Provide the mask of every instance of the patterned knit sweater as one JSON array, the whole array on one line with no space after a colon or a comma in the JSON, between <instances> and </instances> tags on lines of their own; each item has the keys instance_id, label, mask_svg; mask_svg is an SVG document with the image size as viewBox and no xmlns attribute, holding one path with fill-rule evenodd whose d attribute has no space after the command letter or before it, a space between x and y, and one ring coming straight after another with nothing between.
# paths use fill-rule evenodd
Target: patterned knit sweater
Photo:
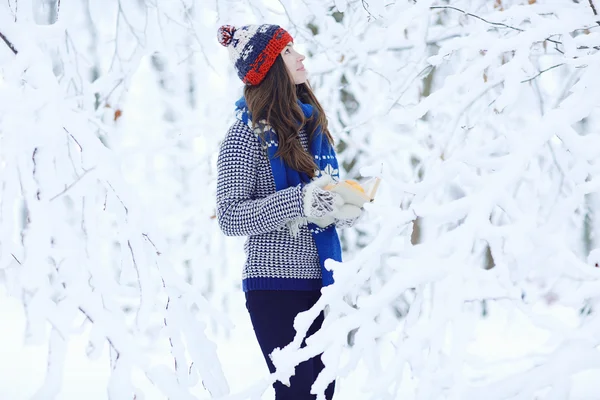
<instances>
[{"instance_id":1,"label":"patterned knit sweater","mask_svg":"<svg viewBox=\"0 0 600 400\"><path fill-rule=\"evenodd\" d=\"M231 127L221 145L217 163L218 172L217 183L217 218L222 231L229 236L248 236L245 245L246 259L242 276L243 290L318 290L322 287L321 270L317 250L312 235L306 225L302 226L297 237L291 234L286 222L299 217L304 217L301 186L276 191L270 164L265 150L250 127L237 120ZM308 135L302 130L299 135L303 147L307 149Z\"/></svg>"}]
</instances>

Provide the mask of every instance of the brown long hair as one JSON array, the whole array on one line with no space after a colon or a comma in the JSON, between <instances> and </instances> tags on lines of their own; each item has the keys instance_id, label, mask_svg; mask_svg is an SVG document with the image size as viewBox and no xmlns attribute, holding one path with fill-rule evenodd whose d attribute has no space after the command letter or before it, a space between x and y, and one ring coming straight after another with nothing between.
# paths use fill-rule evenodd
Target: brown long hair
<instances>
[{"instance_id":1,"label":"brown long hair","mask_svg":"<svg viewBox=\"0 0 600 400\"><path fill-rule=\"evenodd\" d=\"M316 98L308 82L299 85L295 85L280 54L261 83L256 86L245 86L244 94L248 108L252 116L253 125L257 127L258 121L265 120L273 129L278 139L278 149L275 155L280 157L287 166L304 173L312 178L317 168L312 155L305 151L298 137L300 129L305 128L309 134L309 144L318 126L320 126L323 133L333 146L334 142L328 128L325 112ZM318 114L317 118L314 117L315 113L307 120L296 100L311 105Z\"/></svg>"}]
</instances>

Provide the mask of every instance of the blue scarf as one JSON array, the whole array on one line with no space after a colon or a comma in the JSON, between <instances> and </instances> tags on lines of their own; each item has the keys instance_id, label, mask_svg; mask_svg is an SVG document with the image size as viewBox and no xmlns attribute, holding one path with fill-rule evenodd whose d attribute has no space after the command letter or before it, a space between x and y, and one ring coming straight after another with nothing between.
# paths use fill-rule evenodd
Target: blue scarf
<instances>
[{"instance_id":1,"label":"blue scarf","mask_svg":"<svg viewBox=\"0 0 600 400\"><path fill-rule=\"evenodd\" d=\"M277 136L270 126L261 124L262 129L257 132L257 139L261 142L261 146L266 143L269 160L277 191L309 182L310 178L306 173L297 171L287 166L281 158L275 155L278 147ZM318 254L321 267L323 287L333 283L333 273L324 267L325 260L330 259L341 262L341 247L338 235L334 224L322 229L317 225L309 222L308 227L314 240ZM338 162L333 148L319 126L314 133L309 148L310 152L314 157L318 170L316 175L328 174L335 178L339 178ZM252 128L252 119L243 96L236 104L236 115L238 119ZM311 105L297 101L307 120L316 112ZM260 132L263 135L261 139Z\"/></svg>"}]
</instances>

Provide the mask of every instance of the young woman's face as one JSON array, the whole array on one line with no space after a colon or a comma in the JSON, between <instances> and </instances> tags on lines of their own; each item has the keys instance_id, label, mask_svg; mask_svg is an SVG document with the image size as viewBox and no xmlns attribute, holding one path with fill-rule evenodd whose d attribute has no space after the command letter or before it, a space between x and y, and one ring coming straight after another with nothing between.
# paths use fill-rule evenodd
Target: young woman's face
<instances>
[{"instance_id":1,"label":"young woman's face","mask_svg":"<svg viewBox=\"0 0 600 400\"><path fill-rule=\"evenodd\" d=\"M305 58L305 56L297 52L293 47L293 43L290 42L283 50L281 53L281 55L289 72L293 79L295 85L304 84L307 80L307 73L302 62Z\"/></svg>"}]
</instances>

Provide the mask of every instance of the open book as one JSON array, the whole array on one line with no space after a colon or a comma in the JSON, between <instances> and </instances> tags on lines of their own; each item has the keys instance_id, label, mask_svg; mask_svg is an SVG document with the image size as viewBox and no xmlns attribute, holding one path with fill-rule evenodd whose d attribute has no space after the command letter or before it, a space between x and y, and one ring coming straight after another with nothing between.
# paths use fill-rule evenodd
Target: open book
<instances>
[{"instance_id":1,"label":"open book","mask_svg":"<svg viewBox=\"0 0 600 400\"><path fill-rule=\"evenodd\" d=\"M337 193L344 199L345 203L349 203L361 207L366 203L374 200L381 178L375 177L360 183L354 180L344 180L330 184L324 187L324 189Z\"/></svg>"}]
</instances>

